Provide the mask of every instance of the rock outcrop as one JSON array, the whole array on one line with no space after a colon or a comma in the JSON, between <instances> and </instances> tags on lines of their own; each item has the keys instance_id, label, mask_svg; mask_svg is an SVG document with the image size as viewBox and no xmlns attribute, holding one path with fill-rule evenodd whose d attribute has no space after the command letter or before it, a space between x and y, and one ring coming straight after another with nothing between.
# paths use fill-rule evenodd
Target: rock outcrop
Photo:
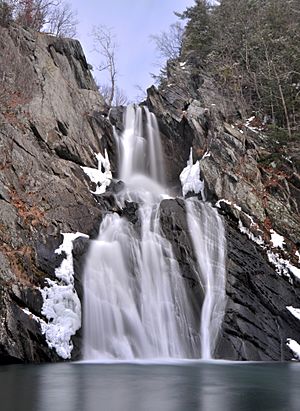
<instances>
[{"instance_id":1,"label":"rock outcrop","mask_svg":"<svg viewBox=\"0 0 300 411\"><path fill-rule=\"evenodd\" d=\"M206 198L214 203L222 199L219 204L226 223L228 248L227 283L226 289L228 300L222 332L215 357L242 360L290 360L293 354L286 345L288 338L300 341L299 320L293 316L286 307L291 306L299 308L299 290L300 278L285 268L285 262L290 261L299 268L299 245L300 233L299 202L300 142L296 140L286 144L274 141L260 130L243 121L238 104L228 100L194 58L187 62L173 61L168 64L167 77L159 88L151 87L148 91L147 105L158 117L167 164L168 178L175 191L179 189L179 175L188 160L190 147L193 147L194 160L200 160L201 175L205 182ZM190 239L185 238L186 229L182 209L177 202L171 201L167 209L162 202L162 214L164 230L176 251L185 276L190 277L191 257ZM275 247L270 240L273 232L280 234L284 239L283 248ZM173 214L173 221L164 217ZM176 209L176 213L169 211Z\"/></svg>"},{"instance_id":2,"label":"rock outcrop","mask_svg":"<svg viewBox=\"0 0 300 411\"><path fill-rule=\"evenodd\" d=\"M61 232L81 232L89 235L97 232L102 212L90 191L89 180L80 166L98 167L94 153L108 151L110 158L114 158L112 127L106 117L107 108L98 92L79 42L75 40L60 39L23 29L16 26L5 28L0 27L0 57L1 77L6 79L6 99L1 106L0 117L0 281L0 362L33 362L58 360L58 356L48 346L38 324L34 319L34 315L41 316L41 295L38 288L45 285L45 277L54 279L54 272L62 260L54 252L62 241ZM26 307L33 315L23 312Z\"/></svg>"},{"instance_id":3,"label":"rock outcrop","mask_svg":"<svg viewBox=\"0 0 300 411\"><path fill-rule=\"evenodd\" d=\"M13 25L8 28L0 28L0 73L5 85L4 93L0 97L0 299L0 363L56 361L60 360L54 349L49 348L38 320L43 320L40 288L46 285L46 278L55 279L55 271L67 255L54 253L62 243L62 233L81 232L94 239L103 215L112 210L127 218L139 234L140 226L136 205L130 202L121 210L115 201L114 194L122 189L122 182L114 182L104 195L92 195L93 187L81 167L98 167L94 153L108 151L114 178L116 174L116 150L114 146L113 127L121 128L122 110L112 109L109 121L107 107L98 92L79 42L32 32ZM224 322L215 355L219 358L246 360L289 360L294 356L286 344L288 337L300 343L298 320L287 310L287 306L299 307L299 278L290 272L283 260L299 267L296 251L299 247L300 167L299 142L289 146L280 145L242 121L239 107L225 97L195 60L186 62L174 61L168 65L168 76L159 89L153 87L148 90L147 106L158 118L164 149L168 182L175 195L180 195L179 174L185 166L192 145L195 160L199 159L206 190L206 199L218 205L226 225L228 252L226 293L228 298ZM187 229L184 201L178 198L163 201L159 207L163 233L171 242L180 267L190 289L195 306L204 297L192 270L195 259ZM89 241L80 236L73 244L75 287L81 300L83 296L81 276ZM80 357L82 329L73 338L72 360ZM271 247L271 228L284 237L285 245L281 248Z\"/></svg>"}]
</instances>

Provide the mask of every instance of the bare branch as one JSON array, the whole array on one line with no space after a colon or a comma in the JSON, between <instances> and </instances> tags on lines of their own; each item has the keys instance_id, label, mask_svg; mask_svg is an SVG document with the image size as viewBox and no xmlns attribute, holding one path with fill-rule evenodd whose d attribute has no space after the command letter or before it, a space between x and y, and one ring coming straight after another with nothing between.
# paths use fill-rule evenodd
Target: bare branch
<instances>
[{"instance_id":1,"label":"bare branch","mask_svg":"<svg viewBox=\"0 0 300 411\"><path fill-rule=\"evenodd\" d=\"M128 104L129 100L124 91L117 86L115 86L115 89L114 98L112 102L112 105L117 106L123 106ZM106 103L108 104L110 100L111 94L111 85L107 84L98 85L98 88Z\"/></svg>"},{"instance_id":2,"label":"bare branch","mask_svg":"<svg viewBox=\"0 0 300 411\"><path fill-rule=\"evenodd\" d=\"M178 57L180 53L182 46L184 29L180 22L176 22L169 27L169 31L164 31L157 35L153 35L149 37L156 43L156 47L161 57L168 59L173 59Z\"/></svg>"},{"instance_id":3,"label":"bare branch","mask_svg":"<svg viewBox=\"0 0 300 411\"><path fill-rule=\"evenodd\" d=\"M94 50L100 54L103 58L103 60L97 68L100 71L108 70L110 81L110 93L106 100L108 105L111 106L113 102L115 96L116 90L116 79L117 75L116 62L115 54L117 46L114 35L111 28L102 25L100 26L94 27L92 34L94 41Z\"/></svg>"},{"instance_id":4,"label":"bare branch","mask_svg":"<svg viewBox=\"0 0 300 411\"><path fill-rule=\"evenodd\" d=\"M77 13L73 11L69 3L65 3L59 5L51 10L49 17L48 27L48 31L52 34L58 37L68 37L72 38L76 36L77 30L76 30L78 22L77 17Z\"/></svg>"}]
</instances>

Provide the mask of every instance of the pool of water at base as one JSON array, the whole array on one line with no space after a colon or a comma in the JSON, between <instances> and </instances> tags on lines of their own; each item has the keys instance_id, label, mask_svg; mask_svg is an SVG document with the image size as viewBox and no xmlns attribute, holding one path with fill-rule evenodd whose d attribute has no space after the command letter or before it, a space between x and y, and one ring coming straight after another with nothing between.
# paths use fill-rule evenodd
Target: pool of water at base
<instances>
[{"instance_id":1,"label":"pool of water at base","mask_svg":"<svg viewBox=\"0 0 300 411\"><path fill-rule=\"evenodd\" d=\"M134 363L68 363L49 365L13 365L0 367L0 411L153 411L189 411L193 410L218 411L300 411L300 363L251 363L183 361L175 363L164 362Z\"/></svg>"}]
</instances>

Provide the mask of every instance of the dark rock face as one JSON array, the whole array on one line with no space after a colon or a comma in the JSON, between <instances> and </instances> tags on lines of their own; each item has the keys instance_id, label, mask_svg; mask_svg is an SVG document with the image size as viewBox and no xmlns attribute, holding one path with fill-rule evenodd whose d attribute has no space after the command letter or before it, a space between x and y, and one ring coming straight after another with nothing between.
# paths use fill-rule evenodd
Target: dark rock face
<instances>
[{"instance_id":1,"label":"dark rock face","mask_svg":"<svg viewBox=\"0 0 300 411\"><path fill-rule=\"evenodd\" d=\"M279 276L269 264L264 251L246 236L238 231L237 220L229 214L224 213L227 237L227 281L226 292L228 300L224 320L214 358L237 360L270 361L290 360L293 356L285 344L289 337L299 342L300 332L297 319L290 314L286 307L291 306L298 307L300 295L299 286L299 281L296 277L291 285L289 277ZM160 215L163 232L171 243L177 260L180 266L183 276L187 281L186 287L191 291L190 297L195 311L200 309L203 298L203 294L194 271L195 259L191 242L188 232L184 202L180 199L165 200L161 203Z\"/></svg>"},{"instance_id":2,"label":"dark rock face","mask_svg":"<svg viewBox=\"0 0 300 411\"><path fill-rule=\"evenodd\" d=\"M224 322L218 347L215 354L217 358L225 358L241 360L270 361L290 360L293 356L285 344L289 337L299 342L300 332L297 319L290 314L286 307L291 306L298 307L300 295L299 288L299 280L295 277L292 284L287 277L279 276L268 262L265 252L257 245L248 239L245 235L238 232L235 224L227 219L226 226L228 251L227 284L226 289L228 300Z\"/></svg>"},{"instance_id":3,"label":"dark rock face","mask_svg":"<svg viewBox=\"0 0 300 411\"><path fill-rule=\"evenodd\" d=\"M84 291L83 282L83 278L84 266L88 253L90 240L84 237L80 237L73 241L73 247L72 254L73 258L74 276L74 287L76 291L81 302L83 302ZM73 345L74 347L72 351L72 360L76 361L81 359L82 344L83 332L83 327L81 327L72 338Z\"/></svg>"},{"instance_id":4,"label":"dark rock face","mask_svg":"<svg viewBox=\"0 0 300 411\"><path fill-rule=\"evenodd\" d=\"M173 200L163 200L160 205L160 219L163 232L166 238L172 243L173 249L176 259L178 262L184 277L190 283L189 287L191 288L198 287L198 281L194 271L195 259L192 243L188 233L189 233L186 217L185 204L183 200L179 199Z\"/></svg>"},{"instance_id":5,"label":"dark rock face","mask_svg":"<svg viewBox=\"0 0 300 411\"><path fill-rule=\"evenodd\" d=\"M176 259L179 265L182 275L185 280L185 284L189 299L200 325L201 309L204 297L203 290L199 282L196 271L197 264L193 249L192 241L190 237L187 222L185 204L182 199L176 198L177 199L164 200L161 202L159 211L160 215L161 228L164 235L170 242Z\"/></svg>"},{"instance_id":6,"label":"dark rock face","mask_svg":"<svg viewBox=\"0 0 300 411\"><path fill-rule=\"evenodd\" d=\"M293 142L292 146L274 147L274 141L257 131L248 129L241 121L241 111L237 104L226 99L216 87L212 79L193 61L169 63L167 78L158 89L151 87L148 91L148 106L158 117L166 159L169 183L175 188L189 155L189 150L192 145L194 161L200 159L201 175L205 182L207 199L214 202L218 199L227 199L232 205L222 204L222 212L225 219L228 248L227 285L226 289L228 300L224 322L215 356L221 358L244 360L289 360L294 356L286 344L288 337L300 342L299 321L287 310L287 306L299 307L299 279L291 273L291 279L279 275L267 259L266 251L239 231L238 220L248 227L255 237L261 236L270 248L270 228L274 230L285 238L284 251L277 249L272 250L299 267L299 262L294 251L299 250L300 226L298 200L300 196L298 190L299 165L298 160L300 147L299 142ZM171 242L185 277L192 277L193 260L190 241L186 235L186 226L182 204L177 200L161 204L161 220L164 233ZM270 166L267 160L272 152L277 153L276 161ZM206 151L211 155L201 160Z\"/></svg>"},{"instance_id":7,"label":"dark rock face","mask_svg":"<svg viewBox=\"0 0 300 411\"><path fill-rule=\"evenodd\" d=\"M36 362L53 361L58 361L59 359L55 352L49 348L41 332L39 324L29 315L21 309L27 307L33 314L40 315L42 302L40 292L30 286L27 287L14 284L8 294L7 285L3 285L0 290L1 302L0 314L1 318L0 349L0 364L11 363Z\"/></svg>"}]
</instances>

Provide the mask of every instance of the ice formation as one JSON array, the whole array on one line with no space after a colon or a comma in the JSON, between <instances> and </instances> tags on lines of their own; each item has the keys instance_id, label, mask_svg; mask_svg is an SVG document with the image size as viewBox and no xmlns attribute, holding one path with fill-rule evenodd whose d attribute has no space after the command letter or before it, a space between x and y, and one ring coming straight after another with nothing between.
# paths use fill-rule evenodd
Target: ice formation
<instances>
[{"instance_id":1,"label":"ice formation","mask_svg":"<svg viewBox=\"0 0 300 411\"><path fill-rule=\"evenodd\" d=\"M204 187L204 184L200 177L200 168L199 159L194 165L193 163L192 148L191 146L189 160L187 161L187 165L183 170L180 175L180 179L182 187L182 193L184 197L189 193L187 192L193 192L197 194L203 191Z\"/></svg>"},{"instance_id":2,"label":"ice formation","mask_svg":"<svg viewBox=\"0 0 300 411\"><path fill-rule=\"evenodd\" d=\"M49 322L41 323L42 332L45 334L47 342L50 348L55 348L58 355L64 359L70 358L73 347L73 344L71 338L81 326L81 304L72 284L64 285L59 284L47 278L48 287L44 287L41 291L44 302L42 310L42 314L46 317Z\"/></svg>"},{"instance_id":3,"label":"ice formation","mask_svg":"<svg viewBox=\"0 0 300 411\"><path fill-rule=\"evenodd\" d=\"M110 185L112 178L111 168L109 158L106 149L104 157L101 153L95 154L98 162L98 169L87 167L81 167L88 176L92 182L96 183L96 190L92 194L101 194L105 193L108 186Z\"/></svg>"},{"instance_id":4,"label":"ice formation","mask_svg":"<svg viewBox=\"0 0 300 411\"><path fill-rule=\"evenodd\" d=\"M60 254L65 253L66 257L55 271L58 281L46 280L49 285L40 290L43 298L42 314L47 318L48 322L40 321L41 325L42 331L50 348L54 348L59 356L65 359L70 359L73 346L71 338L81 326L81 306L80 301L74 287L74 282L73 259L72 255L73 241L79 237L89 237L86 235L78 232L76 233L62 233L64 238L62 243L55 253Z\"/></svg>"}]
</instances>

